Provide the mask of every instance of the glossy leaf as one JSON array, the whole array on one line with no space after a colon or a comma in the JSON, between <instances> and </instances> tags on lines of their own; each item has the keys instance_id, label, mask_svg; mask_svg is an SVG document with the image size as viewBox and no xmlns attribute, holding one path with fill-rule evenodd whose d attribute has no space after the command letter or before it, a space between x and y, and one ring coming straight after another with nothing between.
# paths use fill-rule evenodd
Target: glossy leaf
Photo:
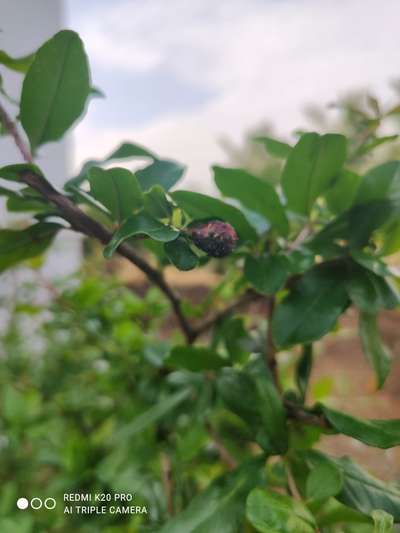
<instances>
[{"instance_id":1,"label":"glossy leaf","mask_svg":"<svg viewBox=\"0 0 400 533\"><path fill-rule=\"evenodd\" d=\"M64 187L67 190L72 187L78 187L88 176L88 172L92 167L101 166L112 161L119 161L127 159L143 158L155 160L158 157L142 146L128 142L125 142L120 145L104 159L94 160L90 160L85 163L78 175L67 181Z\"/></svg>"},{"instance_id":2,"label":"glossy leaf","mask_svg":"<svg viewBox=\"0 0 400 533\"><path fill-rule=\"evenodd\" d=\"M262 360L256 360L250 367L250 372L255 382L258 399L257 405L260 415L263 429L267 436L270 446L271 452L277 454L284 454L287 452L289 439L287 424L287 414L280 395L270 373Z\"/></svg>"},{"instance_id":3,"label":"glossy leaf","mask_svg":"<svg viewBox=\"0 0 400 533\"><path fill-rule=\"evenodd\" d=\"M41 222L22 230L12 230L8 229L0 230L0 273L20 262L37 256L43 253L48 247L61 227L60 225L51 223Z\"/></svg>"},{"instance_id":4,"label":"glossy leaf","mask_svg":"<svg viewBox=\"0 0 400 533\"><path fill-rule=\"evenodd\" d=\"M242 240L256 241L257 235L254 229L249 223L239 209L220 200L204 194L188 191L176 191L171 194L174 200L183 210L187 212L190 217L196 220L211 218L220 219L231 224L235 229Z\"/></svg>"},{"instance_id":5,"label":"glossy leaf","mask_svg":"<svg viewBox=\"0 0 400 533\"><path fill-rule=\"evenodd\" d=\"M370 271L379 276L387 276L391 274L390 268L383 262L380 258L365 252L361 250L352 250L351 253L352 258L359 264Z\"/></svg>"},{"instance_id":6,"label":"glossy leaf","mask_svg":"<svg viewBox=\"0 0 400 533\"><path fill-rule=\"evenodd\" d=\"M360 441L367 445L385 449L400 445L400 420L396 419L390 420L366 420L354 417L345 413L331 409L324 405L320 405L322 411L334 429L338 432Z\"/></svg>"},{"instance_id":7,"label":"glossy leaf","mask_svg":"<svg viewBox=\"0 0 400 533\"><path fill-rule=\"evenodd\" d=\"M246 373L233 368L226 368L218 375L217 386L217 390L225 405L233 412L243 419L244 422L250 426L253 432L261 424L261 416L258 409L258 397L254 379Z\"/></svg>"},{"instance_id":8,"label":"glossy leaf","mask_svg":"<svg viewBox=\"0 0 400 533\"><path fill-rule=\"evenodd\" d=\"M274 492L257 488L252 490L247 499L246 506L246 515L248 520L255 529L262 533L316 533L316 524L312 515L302 503L288 496Z\"/></svg>"},{"instance_id":9,"label":"glossy leaf","mask_svg":"<svg viewBox=\"0 0 400 533\"><path fill-rule=\"evenodd\" d=\"M42 144L59 139L82 114L90 91L90 77L87 59L81 40L75 32L63 29L39 48L24 80L21 97L21 123L29 139L33 151Z\"/></svg>"},{"instance_id":10,"label":"glossy leaf","mask_svg":"<svg viewBox=\"0 0 400 533\"><path fill-rule=\"evenodd\" d=\"M36 165L32 164L15 164L9 165L0 168L0 178L10 181L14 181L19 182L21 181L21 174L25 172L31 172L39 176L43 176L42 171Z\"/></svg>"},{"instance_id":11,"label":"glossy leaf","mask_svg":"<svg viewBox=\"0 0 400 533\"><path fill-rule=\"evenodd\" d=\"M324 253L324 250L331 248L336 240L345 240L352 249L366 246L374 232L388 222L396 214L396 209L391 200L385 199L380 199L363 204L354 205L347 211L341 214L335 219L324 227L307 245L317 253Z\"/></svg>"},{"instance_id":12,"label":"glossy leaf","mask_svg":"<svg viewBox=\"0 0 400 533\"><path fill-rule=\"evenodd\" d=\"M346 505L352 507L365 514L369 514L376 509L381 509L392 515L397 523L400 521L400 491L390 486L383 483L366 472L348 458L335 460L336 465L343 471L343 487L337 498L340 501Z\"/></svg>"},{"instance_id":13,"label":"glossy leaf","mask_svg":"<svg viewBox=\"0 0 400 533\"><path fill-rule=\"evenodd\" d=\"M21 73L26 73L28 70L36 54L31 54L23 56L16 58L12 57L3 50L0 50L0 64L3 65L9 69Z\"/></svg>"},{"instance_id":14,"label":"glossy leaf","mask_svg":"<svg viewBox=\"0 0 400 533\"><path fill-rule=\"evenodd\" d=\"M168 521L165 526L161 528L160 533L236 533L244 529L245 499L250 490L258 483L260 476L260 471L262 463L260 459L254 459L242 464L239 468L216 479L202 492L196 496L185 510Z\"/></svg>"},{"instance_id":15,"label":"glossy leaf","mask_svg":"<svg viewBox=\"0 0 400 533\"><path fill-rule=\"evenodd\" d=\"M359 333L361 340L363 351L366 357L374 371L376 376L378 388L382 387L390 370L391 362L391 354L381 340L378 328L377 317L375 313L365 312L360 313L359 322Z\"/></svg>"},{"instance_id":16,"label":"glossy leaf","mask_svg":"<svg viewBox=\"0 0 400 533\"><path fill-rule=\"evenodd\" d=\"M324 195L326 199L329 209L335 214L340 214L347 210L354 202L361 179L359 175L346 169L341 172L338 175L334 180L332 185L327 189Z\"/></svg>"},{"instance_id":17,"label":"glossy leaf","mask_svg":"<svg viewBox=\"0 0 400 533\"><path fill-rule=\"evenodd\" d=\"M238 200L243 206L260 214L274 227L283 235L287 235L289 227L287 218L284 209L274 188L267 182L255 177L243 170L213 166L215 183L223 195Z\"/></svg>"},{"instance_id":18,"label":"glossy leaf","mask_svg":"<svg viewBox=\"0 0 400 533\"><path fill-rule=\"evenodd\" d=\"M297 282L288 295L277 307L274 313L272 324L273 335L277 346L284 347L299 343L303 344L311 342L320 338L331 330L348 303L348 299L343 278L343 274L338 267L332 267L322 264L309 271Z\"/></svg>"},{"instance_id":19,"label":"glossy leaf","mask_svg":"<svg viewBox=\"0 0 400 533\"><path fill-rule=\"evenodd\" d=\"M282 288L289 275L290 269L290 264L286 256L274 255L255 257L248 255L245 260L244 273L247 280L257 291L263 294L270 295L275 293Z\"/></svg>"},{"instance_id":20,"label":"glossy leaf","mask_svg":"<svg viewBox=\"0 0 400 533\"><path fill-rule=\"evenodd\" d=\"M400 521L400 491L393 487L380 481L365 471L350 459L345 457L338 459L331 458L315 451L310 451L305 453L307 454L307 461L313 466L328 463L332 463L341 471L343 482L340 492L336 495L336 499L343 504L360 512L366 515L370 515L374 510L379 509L383 510L392 515L396 523Z\"/></svg>"},{"instance_id":21,"label":"glossy leaf","mask_svg":"<svg viewBox=\"0 0 400 533\"><path fill-rule=\"evenodd\" d=\"M167 198L164 189L159 185L154 185L151 189L143 194L144 206L144 210L150 215L156 218L170 218L172 214L173 206Z\"/></svg>"},{"instance_id":22,"label":"glossy leaf","mask_svg":"<svg viewBox=\"0 0 400 533\"><path fill-rule=\"evenodd\" d=\"M196 267L199 263L199 259L197 255L193 252L190 246L185 238L180 236L173 241L165 243L164 248L166 255L173 265L180 270L185 271L191 270Z\"/></svg>"},{"instance_id":23,"label":"glossy leaf","mask_svg":"<svg viewBox=\"0 0 400 533\"><path fill-rule=\"evenodd\" d=\"M279 158L286 159L292 150L292 146L285 142L277 140L268 136L257 136L253 140L262 144L263 144L267 152L271 155Z\"/></svg>"},{"instance_id":24,"label":"glossy leaf","mask_svg":"<svg viewBox=\"0 0 400 533\"><path fill-rule=\"evenodd\" d=\"M400 162L396 161L391 161L378 166L373 169L366 174L361 182L356 198L356 204L364 204L368 202L379 200L390 200L400 208Z\"/></svg>"},{"instance_id":25,"label":"glossy leaf","mask_svg":"<svg viewBox=\"0 0 400 533\"><path fill-rule=\"evenodd\" d=\"M367 313L375 313L383 308L392 309L400 304L400 298L396 287L391 284L390 280L387 279L353 263L350 266L348 276L346 280L346 287L350 298L355 305L361 310Z\"/></svg>"},{"instance_id":26,"label":"glossy leaf","mask_svg":"<svg viewBox=\"0 0 400 533\"><path fill-rule=\"evenodd\" d=\"M313 361L313 348L312 344L307 344L303 346L303 350L300 358L297 365L296 370L296 380L297 386L299 390L300 395L303 401L306 397L307 390L311 373Z\"/></svg>"},{"instance_id":27,"label":"glossy leaf","mask_svg":"<svg viewBox=\"0 0 400 533\"><path fill-rule=\"evenodd\" d=\"M186 167L174 161L156 159L153 163L146 167L137 171L136 175L143 191L147 191L155 185L159 185L163 187L163 189L167 191L179 181L183 175L186 169Z\"/></svg>"},{"instance_id":28,"label":"glossy leaf","mask_svg":"<svg viewBox=\"0 0 400 533\"><path fill-rule=\"evenodd\" d=\"M143 195L136 177L128 169L115 167L107 170L97 167L92 167L89 172L90 194L99 202L108 209L114 221L119 222L123 221L136 210L143 206Z\"/></svg>"},{"instance_id":29,"label":"glossy leaf","mask_svg":"<svg viewBox=\"0 0 400 533\"><path fill-rule=\"evenodd\" d=\"M127 239L136 235L145 235L157 241L166 242L172 241L179 236L179 232L171 227L163 224L157 220L143 213L138 213L140 214L130 216L114 234L112 238L104 250L104 254L106 258L110 258L121 243Z\"/></svg>"},{"instance_id":30,"label":"glossy leaf","mask_svg":"<svg viewBox=\"0 0 400 533\"><path fill-rule=\"evenodd\" d=\"M226 365L227 361L220 357L219 354L210 349L196 346L175 346L165 361L165 365L174 368L184 369L193 372L199 372L209 370L216 370Z\"/></svg>"},{"instance_id":31,"label":"glossy leaf","mask_svg":"<svg viewBox=\"0 0 400 533\"><path fill-rule=\"evenodd\" d=\"M313 468L307 478L306 487L306 494L307 498L316 501L323 501L335 496L340 492L343 482L343 476L341 470L337 468L335 464L330 462L322 463Z\"/></svg>"},{"instance_id":32,"label":"glossy leaf","mask_svg":"<svg viewBox=\"0 0 400 533\"><path fill-rule=\"evenodd\" d=\"M316 133L307 133L302 136L289 155L282 176L282 186L288 202L289 209L304 216L308 215L316 198L328 189L331 180L341 169L346 157L346 137L336 134L328 134L321 136Z\"/></svg>"}]
</instances>

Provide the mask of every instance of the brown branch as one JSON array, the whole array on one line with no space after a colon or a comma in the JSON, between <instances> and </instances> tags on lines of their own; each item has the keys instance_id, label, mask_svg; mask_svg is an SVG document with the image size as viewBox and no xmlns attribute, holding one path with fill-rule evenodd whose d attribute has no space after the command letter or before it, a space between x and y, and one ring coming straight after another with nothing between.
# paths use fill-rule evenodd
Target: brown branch
<instances>
[{"instance_id":1,"label":"brown branch","mask_svg":"<svg viewBox=\"0 0 400 533\"><path fill-rule=\"evenodd\" d=\"M284 405L287 411L288 417L293 420L301 422L305 424L319 427L326 430L328 429L332 429L332 426L322 413L313 412L300 405L293 402L289 400L285 399L284 401Z\"/></svg>"},{"instance_id":2,"label":"brown branch","mask_svg":"<svg viewBox=\"0 0 400 533\"><path fill-rule=\"evenodd\" d=\"M85 213L66 196L57 190L42 176L30 171L25 171L20 174L21 181L40 193L44 198L57 207L62 217L71 224L72 229L97 240L106 246L113 235L103 226ZM163 278L162 274L141 257L127 243L123 243L117 249L118 253L140 269L147 277L153 283L164 293L170 302L179 324L185 336L188 343L192 343L195 338L192 328L183 313L180 300ZM33 159L28 149L20 136L16 127L4 108L0 104L0 119L14 140L25 162L32 163Z\"/></svg>"}]
</instances>

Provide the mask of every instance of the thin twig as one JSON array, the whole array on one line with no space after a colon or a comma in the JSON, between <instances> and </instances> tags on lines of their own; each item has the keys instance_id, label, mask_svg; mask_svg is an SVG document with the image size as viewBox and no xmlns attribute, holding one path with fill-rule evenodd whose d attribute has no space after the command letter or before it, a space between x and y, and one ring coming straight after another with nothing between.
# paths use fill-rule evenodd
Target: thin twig
<instances>
[{"instance_id":1,"label":"thin twig","mask_svg":"<svg viewBox=\"0 0 400 533\"><path fill-rule=\"evenodd\" d=\"M244 306L257 300L263 298L263 296L250 290L245 292L239 299L228 306L208 319L207 319L201 324L194 328L194 335L197 337L204 333L231 314L231 313L240 309Z\"/></svg>"},{"instance_id":2,"label":"thin twig","mask_svg":"<svg viewBox=\"0 0 400 533\"><path fill-rule=\"evenodd\" d=\"M33 188L47 200L58 208L62 217L71 224L72 229L85 235L96 239L106 246L113 235L103 226L85 213L66 196L57 190L42 176L30 171L25 171L20 174L21 181ZM179 324L185 336L188 343L192 343L194 339L193 330L183 313L180 299L166 282L162 274L141 257L126 243L122 243L117 249L118 253L135 265L164 293L170 302ZM0 119L7 130L12 136L24 160L32 164L33 158L18 132L17 128L4 109L0 104Z\"/></svg>"},{"instance_id":3,"label":"thin twig","mask_svg":"<svg viewBox=\"0 0 400 533\"><path fill-rule=\"evenodd\" d=\"M25 162L29 163L33 163L33 158L28 148L24 142L18 131L16 124L12 121L5 109L1 104L0 106L0 122L2 122L5 130L12 136L15 144L19 150Z\"/></svg>"},{"instance_id":4,"label":"thin twig","mask_svg":"<svg viewBox=\"0 0 400 533\"><path fill-rule=\"evenodd\" d=\"M289 418L296 421L302 422L302 423L318 427L325 430L332 429L332 426L322 413L313 412L302 406L296 403L286 399L285 398L284 403Z\"/></svg>"}]
</instances>

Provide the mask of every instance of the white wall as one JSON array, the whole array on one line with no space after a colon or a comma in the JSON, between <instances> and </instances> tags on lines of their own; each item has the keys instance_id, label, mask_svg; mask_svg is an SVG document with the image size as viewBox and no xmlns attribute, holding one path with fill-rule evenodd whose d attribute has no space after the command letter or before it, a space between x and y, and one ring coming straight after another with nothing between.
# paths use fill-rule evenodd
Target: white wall
<instances>
[{"instance_id":1,"label":"white wall","mask_svg":"<svg viewBox=\"0 0 400 533\"><path fill-rule=\"evenodd\" d=\"M63 0L0 0L0 48L6 51L11 55L17 57L27 54L35 50L47 39L53 35L65 25ZM54 277L70 273L79 266L80 253L79 238L70 232L64 231L58 236L43 268L44 274ZM70 140L66 139L61 142L47 144L39 149L37 163L42 169L49 180L54 184L59 186L63 184L69 174ZM3 78L4 86L9 94L18 100L21 90L22 75L0 67L0 73ZM10 139L6 137L0 137L0 165L22 162L21 157ZM4 227L15 222L15 216L11 217L6 211L4 205L4 200L0 198L0 226ZM4 291L8 278L3 275L0 279L0 292ZM8 111L15 117L16 108L7 104ZM1 102L5 104L4 100L0 94ZM26 279L26 272L21 279Z\"/></svg>"},{"instance_id":2,"label":"white wall","mask_svg":"<svg viewBox=\"0 0 400 533\"><path fill-rule=\"evenodd\" d=\"M6 51L11 55L17 57L27 54L35 50L45 41L65 25L63 0L0 0L0 48ZM49 181L58 186L62 185L68 176L68 162L70 158L70 139L61 142L51 143L40 148L38 152L37 163L44 172ZM69 232L63 232L58 238L45 266L45 272L56 276L68 273L75 269L79 262L79 242L76 237ZM20 95L22 78L20 74L12 72L0 66L0 73L3 78L4 86L8 93L14 98L18 100ZM0 137L0 165L10 164L22 161L19 153L10 139L6 137ZM0 199L0 226L5 226L15 222L15 217L11 217L6 211L4 205L4 199ZM7 104L8 111L15 117L16 108ZM6 103L0 94L2 105Z\"/></svg>"}]
</instances>

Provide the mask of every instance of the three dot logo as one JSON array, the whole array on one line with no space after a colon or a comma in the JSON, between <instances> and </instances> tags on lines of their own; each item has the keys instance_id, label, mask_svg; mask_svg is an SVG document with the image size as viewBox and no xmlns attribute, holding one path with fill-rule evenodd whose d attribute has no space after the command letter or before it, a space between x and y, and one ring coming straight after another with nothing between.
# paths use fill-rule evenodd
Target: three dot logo
<instances>
[{"instance_id":1,"label":"three dot logo","mask_svg":"<svg viewBox=\"0 0 400 533\"><path fill-rule=\"evenodd\" d=\"M38 510L43 507L48 510L53 510L56 506L56 500L50 497L43 500L37 497L32 498L30 501L24 497L22 497L17 500L17 505L18 509L22 510L26 510L30 506L34 510Z\"/></svg>"}]
</instances>

